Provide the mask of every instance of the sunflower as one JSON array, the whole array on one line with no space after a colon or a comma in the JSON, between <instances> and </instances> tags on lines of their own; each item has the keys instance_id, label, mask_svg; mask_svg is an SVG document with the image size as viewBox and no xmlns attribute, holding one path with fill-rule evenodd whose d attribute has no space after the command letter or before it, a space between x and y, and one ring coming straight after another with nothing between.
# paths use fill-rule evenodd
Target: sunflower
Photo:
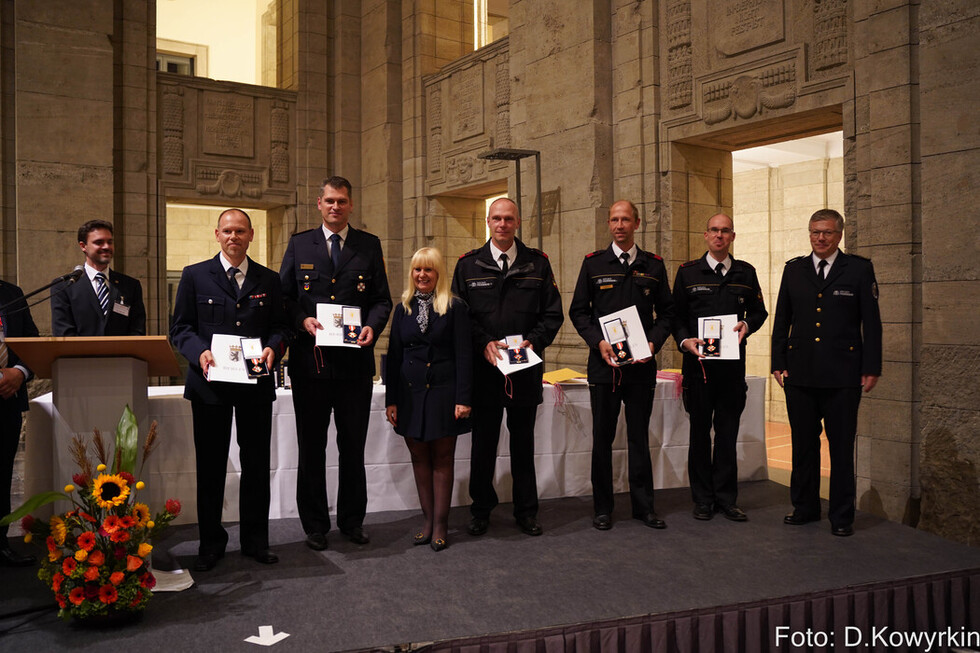
<instances>
[{"instance_id":1,"label":"sunflower","mask_svg":"<svg viewBox=\"0 0 980 653\"><path fill-rule=\"evenodd\" d=\"M136 503L133 507L133 516L136 520L136 525L143 528L150 519L150 511L148 506L143 503Z\"/></svg>"},{"instance_id":2,"label":"sunflower","mask_svg":"<svg viewBox=\"0 0 980 653\"><path fill-rule=\"evenodd\" d=\"M98 506L104 509L110 509L124 503L128 497L130 492L129 484L121 475L113 475L101 474L93 483L92 496Z\"/></svg>"},{"instance_id":3,"label":"sunflower","mask_svg":"<svg viewBox=\"0 0 980 653\"><path fill-rule=\"evenodd\" d=\"M50 528L55 541L59 546L64 544L67 535L67 531L64 520L59 516L53 516L50 521Z\"/></svg>"}]
</instances>

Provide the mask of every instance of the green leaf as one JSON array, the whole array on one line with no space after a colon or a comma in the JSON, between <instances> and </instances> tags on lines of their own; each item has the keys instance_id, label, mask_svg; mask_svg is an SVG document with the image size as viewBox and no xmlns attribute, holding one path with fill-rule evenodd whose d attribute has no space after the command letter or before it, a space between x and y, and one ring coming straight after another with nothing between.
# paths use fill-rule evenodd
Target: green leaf
<instances>
[{"instance_id":1,"label":"green leaf","mask_svg":"<svg viewBox=\"0 0 980 653\"><path fill-rule=\"evenodd\" d=\"M36 494L14 511L0 520L0 526L6 526L22 518L35 510L39 507L62 499L70 501L70 497L61 492L50 491L48 492Z\"/></svg>"},{"instance_id":2,"label":"green leaf","mask_svg":"<svg viewBox=\"0 0 980 653\"><path fill-rule=\"evenodd\" d=\"M119 463L113 473L124 471L134 473L137 454L138 436L138 425L136 417L127 403L116 429L116 435L115 450L118 457Z\"/></svg>"}]
</instances>

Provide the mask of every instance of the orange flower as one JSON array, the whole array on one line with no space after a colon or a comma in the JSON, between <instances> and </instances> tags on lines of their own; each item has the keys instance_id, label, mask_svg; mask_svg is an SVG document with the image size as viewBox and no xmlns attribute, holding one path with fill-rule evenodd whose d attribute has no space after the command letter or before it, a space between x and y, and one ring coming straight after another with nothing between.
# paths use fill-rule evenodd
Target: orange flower
<instances>
[{"instance_id":1,"label":"orange flower","mask_svg":"<svg viewBox=\"0 0 980 653\"><path fill-rule=\"evenodd\" d=\"M153 548L149 543L144 542L139 544L137 555L142 558L144 558L149 555Z\"/></svg>"},{"instance_id":2,"label":"orange flower","mask_svg":"<svg viewBox=\"0 0 980 653\"><path fill-rule=\"evenodd\" d=\"M78 562L84 562L88 556L88 552L84 549L80 549L75 552L74 557Z\"/></svg>"},{"instance_id":3,"label":"orange flower","mask_svg":"<svg viewBox=\"0 0 980 653\"><path fill-rule=\"evenodd\" d=\"M99 591L99 599L102 603L109 604L116 602L118 595L116 588L110 584L106 584L101 587Z\"/></svg>"},{"instance_id":4,"label":"orange flower","mask_svg":"<svg viewBox=\"0 0 980 653\"><path fill-rule=\"evenodd\" d=\"M85 600L84 591L82 587L76 587L70 591L69 600L73 605L78 606Z\"/></svg>"},{"instance_id":5,"label":"orange flower","mask_svg":"<svg viewBox=\"0 0 980 653\"><path fill-rule=\"evenodd\" d=\"M125 576L123 572L119 571L115 571L110 575L109 580L112 585L117 586L123 581Z\"/></svg>"},{"instance_id":6,"label":"orange flower","mask_svg":"<svg viewBox=\"0 0 980 653\"><path fill-rule=\"evenodd\" d=\"M78 535L77 542L78 547L90 553L95 546L96 541L94 532L86 531Z\"/></svg>"},{"instance_id":7,"label":"orange flower","mask_svg":"<svg viewBox=\"0 0 980 653\"><path fill-rule=\"evenodd\" d=\"M60 594L56 594L55 597L56 601L61 609L65 609L67 606L67 602L64 596Z\"/></svg>"},{"instance_id":8,"label":"orange flower","mask_svg":"<svg viewBox=\"0 0 980 653\"><path fill-rule=\"evenodd\" d=\"M112 542L120 543L127 542L130 538L130 534L128 531L120 529L115 531L110 534L110 538Z\"/></svg>"},{"instance_id":9,"label":"orange flower","mask_svg":"<svg viewBox=\"0 0 980 653\"><path fill-rule=\"evenodd\" d=\"M136 556L131 555L127 555L127 571L134 571L138 569L143 565L144 561L140 558Z\"/></svg>"},{"instance_id":10,"label":"orange flower","mask_svg":"<svg viewBox=\"0 0 980 653\"><path fill-rule=\"evenodd\" d=\"M131 516L127 515L120 518L120 522L123 528L129 529L136 525L137 521Z\"/></svg>"},{"instance_id":11,"label":"orange flower","mask_svg":"<svg viewBox=\"0 0 980 653\"><path fill-rule=\"evenodd\" d=\"M122 527L119 517L115 515L110 515L103 521L102 528L106 533L114 533Z\"/></svg>"},{"instance_id":12,"label":"orange flower","mask_svg":"<svg viewBox=\"0 0 980 653\"><path fill-rule=\"evenodd\" d=\"M95 566L100 566L105 563L105 558L104 553L100 550L94 550L89 554L88 561L89 564Z\"/></svg>"},{"instance_id":13,"label":"orange flower","mask_svg":"<svg viewBox=\"0 0 980 653\"><path fill-rule=\"evenodd\" d=\"M70 576L74 572L77 567L77 563L74 558L67 558L63 561L62 570L66 576Z\"/></svg>"},{"instance_id":14,"label":"orange flower","mask_svg":"<svg viewBox=\"0 0 980 653\"><path fill-rule=\"evenodd\" d=\"M65 578L60 572L56 572L52 578L52 590L56 593L60 591L61 586Z\"/></svg>"},{"instance_id":15,"label":"orange flower","mask_svg":"<svg viewBox=\"0 0 980 653\"><path fill-rule=\"evenodd\" d=\"M83 576L85 580L90 581L94 581L98 579L100 574L98 567L90 565L86 570Z\"/></svg>"}]
</instances>

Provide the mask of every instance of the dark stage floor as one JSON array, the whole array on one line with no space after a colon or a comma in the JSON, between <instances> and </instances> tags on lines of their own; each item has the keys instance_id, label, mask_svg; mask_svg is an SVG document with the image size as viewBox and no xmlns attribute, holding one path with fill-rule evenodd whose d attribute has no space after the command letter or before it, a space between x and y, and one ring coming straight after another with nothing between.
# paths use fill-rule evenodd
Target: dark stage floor
<instances>
[{"instance_id":1,"label":"dark stage floor","mask_svg":"<svg viewBox=\"0 0 980 653\"><path fill-rule=\"evenodd\" d=\"M788 489L768 481L743 485L739 502L751 517L749 523L732 523L718 516L708 523L691 518L688 490L658 491L658 509L670 527L658 532L628 518L627 497L619 496L615 527L606 533L591 528L591 498L568 498L543 502L539 516L546 533L534 539L519 533L504 505L496 510L489 533L477 539L466 534L467 508L453 509L449 549L440 553L410 543L420 518L414 513L378 513L367 516L372 543L360 548L331 532L329 550L318 554L305 547L298 519L273 522L273 544L282 561L274 566L262 566L231 551L214 571L195 574L197 585L185 592L155 595L141 623L114 630L81 630L58 621L54 610L30 611L54 602L31 570L0 569L0 651L127 650L231 651L261 650L244 640L265 624L291 635L274 646L275 651L328 651L391 646L744 602L957 570L980 568L980 551L859 512L854 538L832 537L827 520L801 527L783 526L782 517L788 509ZM196 550L196 526L173 527L153 553L159 567L164 549L188 567Z\"/></svg>"}]
</instances>

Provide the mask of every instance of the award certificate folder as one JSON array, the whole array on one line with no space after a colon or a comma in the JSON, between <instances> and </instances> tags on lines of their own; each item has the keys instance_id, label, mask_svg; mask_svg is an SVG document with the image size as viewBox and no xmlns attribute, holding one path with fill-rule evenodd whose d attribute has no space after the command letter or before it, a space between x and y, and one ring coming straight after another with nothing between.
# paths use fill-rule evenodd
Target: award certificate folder
<instances>
[{"instance_id":1,"label":"award certificate folder","mask_svg":"<svg viewBox=\"0 0 980 653\"><path fill-rule=\"evenodd\" d=\"M315 345L320 346L327 346L359 348L355 341L361 330L361 314L360 307L335 304L318 303L316 318L324 328L316 332ZM352 342L350 333L356 333Z\"/></svg>"},{"instance_id":2,"label":"award certificate folder","mask_svg":"<svg viewBox=\"0 0 980 653\"><path fill-rule=\"evenodd\" d=\"M636 307L631 306L625 309L600 317L599 322L602 328L604 339L616 348L616 343L624 343L623 350L628 351L634 361L648 360L652 355L646 335Z\"/></svg>"},{"instance_id":3,"label":"award certificate folder","mask_svg":"<svg viewBox=\"0 0 980 653\"><path fill-rule=\"evenodd\" d=\"M242 349L242 337L237 335L214 334L212 338L211 351L216 365L210 366L205 376L209 382L219 381L246 384L257 384L257 379L249 377L244 362L244 355Z\"/></svg>"},{"instance_id":4,"label":"award certificate folder","mask_svg":"<svg viewBox=\"0 0 980 653\"><path fill-rule=\"evenodd\" d=\"M703 360L738 360L740 356L740 349L738 339L738 334L734 329L739 320L735 314L698 317L698 337L706 343L700 346Z\"/></svg>"}]
</instances>

